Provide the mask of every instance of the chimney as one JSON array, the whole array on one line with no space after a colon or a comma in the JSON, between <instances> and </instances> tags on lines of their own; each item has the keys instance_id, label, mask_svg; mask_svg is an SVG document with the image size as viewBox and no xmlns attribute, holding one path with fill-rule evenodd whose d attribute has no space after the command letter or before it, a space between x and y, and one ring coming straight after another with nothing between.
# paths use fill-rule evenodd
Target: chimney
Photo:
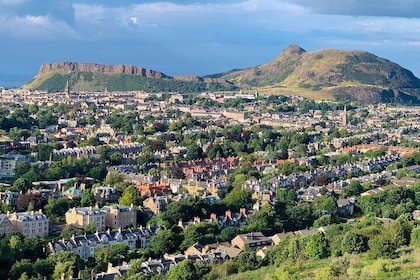
<instances>
[{"instance_id":1,"label":"chimney","mask_svg":"<svg viewBox=\"0 0 420 280\"><path fill-rule=\"evenodd\" d=\"M217 220L217 217L215 213L211 213L210 218L210 220L215 221Z\"/></svg>"},{"instance_id":2,"label":"chimney","mask_svg":"<svg viewBox=\"0 0 420 280\"><path fill-rule=\"evenodd\" d=\"M232 215L231 210L227 210L225 213L225 216L230 218L231 220L232 218L231 213Z\"/></svg>"}]
</instances>

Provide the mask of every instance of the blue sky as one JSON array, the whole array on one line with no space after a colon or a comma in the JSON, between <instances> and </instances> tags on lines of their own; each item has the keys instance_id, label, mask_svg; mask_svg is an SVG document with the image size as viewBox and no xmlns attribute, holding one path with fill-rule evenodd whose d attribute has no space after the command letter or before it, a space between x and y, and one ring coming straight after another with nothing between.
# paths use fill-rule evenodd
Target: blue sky
<instances>
[{"instance_id":1,"label":"blue sky","mask_svg":"<svg viewBox=\"0 0 420 280\"><path fill-rule=\"evenodd\" d=\"M420 76L420 0L237 0L227 1L215 0L151 1L111 0L0 0L0 83L14 79L23 82L36 74L41 64L47 62L72 61L117 64L123 63L137 65L160 71L170 75L196 74L201 75L217 73L236 68L243 68L264 63L279 55L284 48L291 44L297 44L309 51L325 48L358 49L369 51L398 63Z\"/></svg>"}]
</instances>

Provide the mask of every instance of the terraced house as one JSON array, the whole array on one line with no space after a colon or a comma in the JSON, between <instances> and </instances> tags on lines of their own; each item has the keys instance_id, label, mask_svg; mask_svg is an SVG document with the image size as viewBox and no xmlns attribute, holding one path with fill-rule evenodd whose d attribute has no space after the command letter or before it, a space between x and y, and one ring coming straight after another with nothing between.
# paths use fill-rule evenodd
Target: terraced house
<instances>
[{"instance_id":1,"label":"terraced house","mask_svg":"<svg viewBox=\"0 0 420 280\"><path fill-rule=\"evenodd\" d=\"M58 253L62 251L66 251L73 252L78 255L83 259L86 260L90 257L95 258L95 248L105 248L110 247L114 244L121 243L127 244L130 250L137 248L149 248L151 238L162 228L158 227L138 227L140 228L133 229L113 231L97 232L93 234L77 236L73 236L68 239L63 239L56 241L48 242L48 248L50 253Z\"/></svg>"}]
</instances>

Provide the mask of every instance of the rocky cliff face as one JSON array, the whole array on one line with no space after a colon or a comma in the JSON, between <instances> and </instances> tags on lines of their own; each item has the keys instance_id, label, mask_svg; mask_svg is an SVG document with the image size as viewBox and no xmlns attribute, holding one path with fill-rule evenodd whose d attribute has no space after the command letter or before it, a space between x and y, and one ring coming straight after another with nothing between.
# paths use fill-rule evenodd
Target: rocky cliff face
<instances>
[{"instance_id":1,"label":"rocky cliff face","mask_svg":"<svg viewBox=\"0 0 420 280\"><path fill-rule=\"evenodd\" d=\"M60 62L58 63L42 64L39 71L38 75L40 75L52 72L64 73L79 72L91 72L95 73L118 74L123 74L136 75L144 77L153 78L163 78L168 77L161 72L152 70L137 66L127 65L114 65L98 64L88 63L66 62Z\"/></svg>"}]
</instances>

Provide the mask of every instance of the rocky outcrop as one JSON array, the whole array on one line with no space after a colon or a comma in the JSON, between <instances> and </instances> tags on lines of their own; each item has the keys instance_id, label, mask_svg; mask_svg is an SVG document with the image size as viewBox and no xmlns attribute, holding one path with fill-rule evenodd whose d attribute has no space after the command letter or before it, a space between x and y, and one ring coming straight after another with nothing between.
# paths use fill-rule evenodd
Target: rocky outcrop
<instances>
[{"instance_id":1,"label":"rocky outcrop","mask_svg":"<svg viewBox=\"0 0 420 280\"><path fill-rule=\"evenodd\" d=\"M139 66L125 65L126 64L114 65L99 64L89 63L65 62L60 62L56 63L42 64L39 71L38 75L54 72L59 73L84 72L100 73L113 74L123 74L136 75L144 77L153 78L166 78L168 77L161 72L148 69Z\"/></svg>"}]
</instances>

